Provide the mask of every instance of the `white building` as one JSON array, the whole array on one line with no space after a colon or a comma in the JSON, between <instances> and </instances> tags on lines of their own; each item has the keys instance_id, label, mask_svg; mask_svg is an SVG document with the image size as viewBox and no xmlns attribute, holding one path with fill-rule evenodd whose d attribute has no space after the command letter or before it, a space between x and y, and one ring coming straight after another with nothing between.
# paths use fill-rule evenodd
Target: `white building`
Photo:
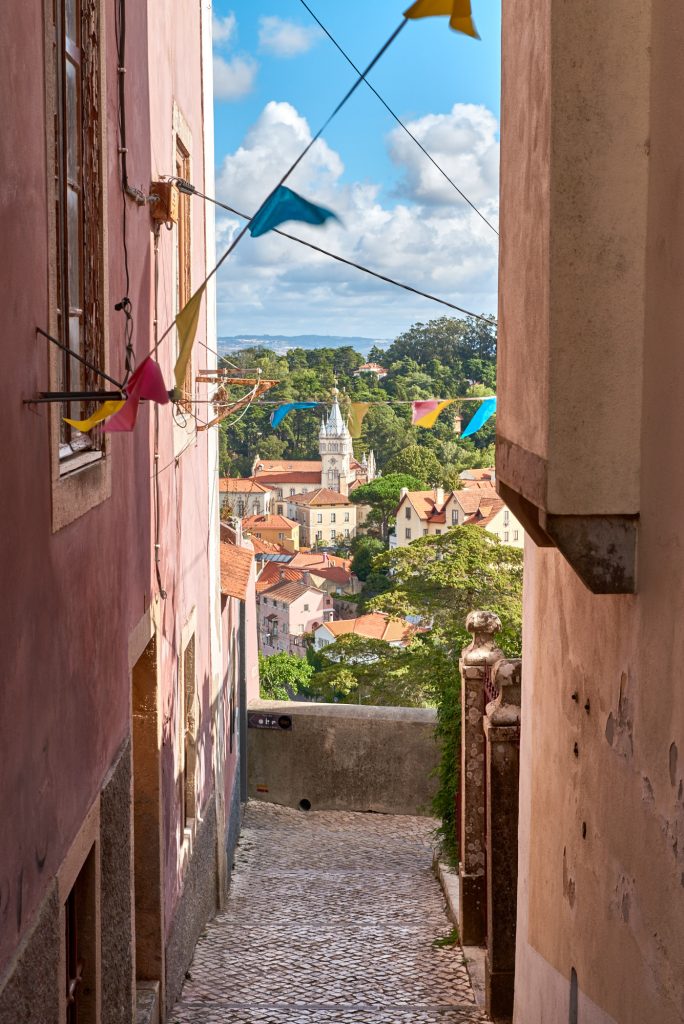
<instances>
[{"instance_id":1,"label":"white building","mask_svg":"<svg viewBox=\"0 0 684 1024\"><path fill-rule=\"evenodd\" d=\"M397 509L394 539L390 541L390 547L404 547L419 537L440 535L454 527L466 524L480 526L494 534L504 543L520 548L524 547L524 529L488 481L465 481L471 485L459 490L446 493L442 488L422 491L410 491L402 489L400 502Z\"/></svg>"}]
</instances>

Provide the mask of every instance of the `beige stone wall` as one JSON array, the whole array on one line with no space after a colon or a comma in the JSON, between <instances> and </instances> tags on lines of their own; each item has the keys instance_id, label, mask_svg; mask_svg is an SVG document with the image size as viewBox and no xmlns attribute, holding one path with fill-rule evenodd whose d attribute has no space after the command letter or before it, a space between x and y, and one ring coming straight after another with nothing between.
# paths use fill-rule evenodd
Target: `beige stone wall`
<instances>
[{"instance_id":1,"label":"beige stone wall","mask_svg":"<svg viewBox=\"0 0 684 1024\"><path fill-rule=\"evenodd\" d=\"M684 653L684 562L679 529L684 492L681 446L684 435L684 346L680 338L684 307L684 135L679 129L684 81L684 10L664 0L567 4L552 0L505 0L500 365L499 436L542 458L549 476L543 497L550 511L639 512L636 595L593 595L557 550L526 545L516 1002L515 1024L565 1024L569 1019L571 969L578 979L578 1016L582 1024L679 1024L684 1018L684 690L679 675ZM533 501L535 461L504 464L501 478Z\"/></svg>"}]
</instances>

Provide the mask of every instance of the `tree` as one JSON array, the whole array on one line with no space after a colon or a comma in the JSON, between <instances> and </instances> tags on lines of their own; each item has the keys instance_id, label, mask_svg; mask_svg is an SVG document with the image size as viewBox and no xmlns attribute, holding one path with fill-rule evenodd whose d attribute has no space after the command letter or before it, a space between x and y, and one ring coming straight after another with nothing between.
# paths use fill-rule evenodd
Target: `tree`
<instances>
[{"instance_id":1,"label":"tree","mask_svg":"<svg viewBox=\"0 0 684 1024\"><path fill-rule=\"evenodd\" d=\"M386 469L388 474L408 474L432 486L442 483L443 468L434 452L429 449L418 444L411 444L392 457L387 464Z\"/></svg>"},{"instance_id":2,"label":"tree","mask_svg":"<svg viewBox=\"0 0 684 1024\"><path fill-rule=\"evenodd\" d=\"M284 652L268 656L259 654L260 692L261 699L274 700L292 700L301 690L306 690L313 674L314 670L307 660Z\"/></svg>"},{"instance_id":3,"label":"tree","mask_svg":"<svg viewBox=\"0 0 684 1024\"><path fill-rule=\"evenodd\" d=\"M357 488L349 496L354 503L370 506L371 510L367 520L380 526L383 539L387 539L388 527L399 503L402 487L411 490L419 490L424 486L420 480L407 474L390 474L374 480Z\"/></svg>"},{"instance_id":4,"label":"tree","mask_svg":"<svg viewBox=\"0 0 684 1024\"><path fill-rule=\"evenodd\" d=\"M403 616L408 614L419 615L443 636L444 643L452 650L457 651L470 640L465 628L465 618L470 611L481 608L496 612L502 620L500 643L510 656L519 656L521 648L522 593L522 551L500 543L496 537L480 527L473 525L457 527L440 536L421 537L406 547L395 549L375 558L375 567L385 567L392 588L369 601L369 608Z\"/></svg>"},{"instance_id":5,"label":"tree","mask_svg":"<svg viewBox=\"0 0 684 1024\"><path fill-rule=\"evenodd\" d=\"M375 556L385 551L385 546L382 541L376 538L364 536L354 537L352 565L352 571L357 577L362 582L366 581L372 569L372 563Z\"/></svg>"}]
</instances>

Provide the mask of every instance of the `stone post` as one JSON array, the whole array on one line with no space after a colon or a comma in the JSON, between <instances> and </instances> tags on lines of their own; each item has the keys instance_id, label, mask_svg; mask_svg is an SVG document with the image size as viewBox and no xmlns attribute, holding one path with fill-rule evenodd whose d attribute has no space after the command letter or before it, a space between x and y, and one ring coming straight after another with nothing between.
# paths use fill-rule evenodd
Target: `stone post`
<instances>
[{"instance_id":1,"label":"stone post","mask_svg":"<svg viewBox=\"0 0 684 1024\"><path fill-rule=\"evenodd\" d=\"M521 696L521 660L501 659L494 667L493 681L500 695L487 706L483 729L486 741L487 817L487 949L485 963L485 996L487 1013L495 1020L513 1017L517 897L518 849L519 765Z\"/></svg>"},{"instance_id":2,"label":"stone post","mask_svg":"<svg viewBox=\"0 0 684 1024\"><path fill-rule=\"evenodd\" d=\"M466 618L466 629L473 634L473 640L463 651L459 666L461 677L461 774L460 781L461 807L459 889L459 928L462 944L467 945L482 945L485 938L485 775L485 739L483 729L485 705L484 682L486 669L502 658L503 654L497 646L494 637L501 627L501 622L495 614L483 611L473 611Z\"/></svg>"}]
</instances>

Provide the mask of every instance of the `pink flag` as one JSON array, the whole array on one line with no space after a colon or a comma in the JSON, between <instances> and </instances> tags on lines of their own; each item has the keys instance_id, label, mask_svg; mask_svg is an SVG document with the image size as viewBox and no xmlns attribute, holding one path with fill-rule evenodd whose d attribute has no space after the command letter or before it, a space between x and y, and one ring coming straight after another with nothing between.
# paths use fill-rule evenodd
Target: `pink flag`
<instances>
[{"instance_id":1,"label":"pink flag","mask_svg":"<svg viewBox=\"0 0 684 1024\"><path fill-rule=\"evenodd\" d=\"M107 422L104 428L104 432L128 432L134 429L136 422L139 402L142 398L162 404L168 404L169 398L158 363L148 356L140 365L131 376L125 389L127 397L124 407Z\"/></svg>"},{"instance_id":2,"label":"pink flag","mask_svg":"<svg viewBox=\"0 0 684 1024\"><path fill-rule=\"evenodd\" d=\"M433 427L440 413L449 405L453 403L454 399L448 399L446 400L435 400L417 401L413 402L412 413L412 424L418 426L429 429Z\"/></svg>"}]
</instances>

